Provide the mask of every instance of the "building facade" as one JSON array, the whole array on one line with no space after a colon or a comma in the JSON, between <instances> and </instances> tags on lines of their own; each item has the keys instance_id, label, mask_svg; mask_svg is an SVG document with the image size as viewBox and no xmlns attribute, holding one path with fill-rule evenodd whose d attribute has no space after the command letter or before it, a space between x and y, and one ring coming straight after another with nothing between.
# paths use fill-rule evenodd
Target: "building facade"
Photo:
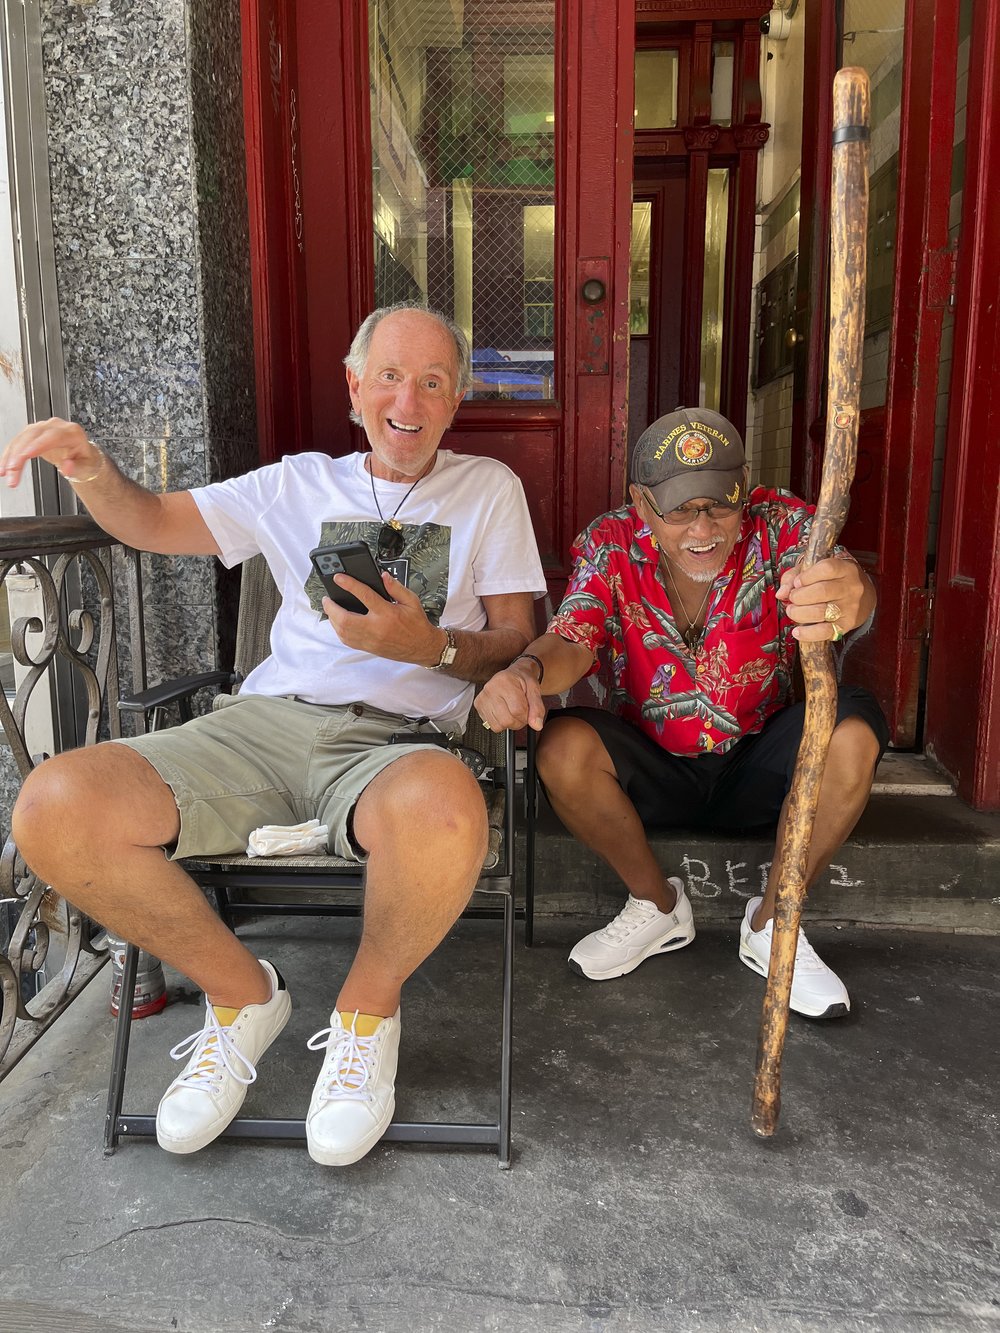
<instances>
[{"instance_id":1,"label":"building facade","mask_svg":"<svg viewBox=\"0 0 1000 1333\"><path fill-rule=\"evenodd\" d=\"M717 407L745 430L755 478L816 497L823 439L831 81L839 65L863 65L872 80L872 157L868 292L859 468L845 539L880 586L877 624L844 661L844 676L869 684L884 702L898 747L927 749L977 808L1000 809L996 636L1000 453L993 388L1000 247L985 188L997 153L997 16L988 0L701 0L256 0L127 5L38 2L6 7L7 110L16 211L48 220L17 264L39 272L36 326L63 349L62 371L23 333L27 415L65 406L134 475L158 487L193 485L297 450L357 448L339 363L355 326L375 303L424 298L453 314L471 335L475 383L452 428L451 447L499 456L523 477L554 597L566 578L569 544L581 525L623 498L629 446L649 419L684 401ZM204 562L150 559L147 570L151 671L210 665L227 635L229 585Z\"/></svg>"}]
</instances>

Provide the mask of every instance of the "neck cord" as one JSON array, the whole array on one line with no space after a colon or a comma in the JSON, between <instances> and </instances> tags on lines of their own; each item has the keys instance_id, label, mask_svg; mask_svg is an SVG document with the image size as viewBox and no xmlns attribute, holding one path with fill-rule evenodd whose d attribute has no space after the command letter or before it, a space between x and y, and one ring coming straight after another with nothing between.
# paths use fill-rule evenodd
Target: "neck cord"
<instances>
[{"instance_id":1,"label":"neck cord","mask_svg":"<svg viewBox=\"0 0 1000 1333\"><path fill-rule=\"evenodd\" d=\"M405 502L422 479L423 475L419 476L403 496L392 515L388 519L384 516L379 503L376 491L373 472L369 465L369 474L372 492L380 520L385 524L397 531L402 531L402 524L397 520L397 516Z\"/></svg>"},{"instance_id":2,"label":"neck cord","mask_svg":"<svg viewBox=\"0 0 1000 1333\"><path fill-rule=\"evenodd\" d=\"M681 610L688 622L687 628L682 632L682 637L690 652L696 653L700 647L704 634L703 628L697 624L704 612L714 584L714 579L709 583L701 603L694 617L690 615L670 568L669 560L661 550L665 570L672 586Z\"/></svg>"}]
</instances>

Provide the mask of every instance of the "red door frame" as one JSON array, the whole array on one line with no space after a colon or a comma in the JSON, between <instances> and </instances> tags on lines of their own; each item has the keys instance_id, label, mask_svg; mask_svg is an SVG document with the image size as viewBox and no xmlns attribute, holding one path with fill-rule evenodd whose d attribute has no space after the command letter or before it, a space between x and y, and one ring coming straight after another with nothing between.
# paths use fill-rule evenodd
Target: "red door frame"
<instances>
[{"instance_id":1,"label":"red door frame","mask_svg":"<svg viewBox=\"0 0 1000 1333\"><path fill-rule=\"evenodd\" d=\"M898 747L913 746L918 730L918 702L927 610L927 546L942 327L948 298L950 193L957 57L959 0L907 0L904 37L896 259L886 405L861 413L858 468L843 539L878 585L879 603L874 629L853 646L845 663L844 676L875 692L889 719L891 741ZM807 441L793 456L793 486L813 500L818 491L825 408L826 294L829 223L829 96L804 106L815 151L803 154L803 246L800 255L800 298L809 301L805 360L796 379L805 389L795 406L793 438ZM808 10L806 86L831 87L837 43L835 6L818 6Z\"/></svg>"},{"instance_id":2,"label":"red door frame","mask_svg":"<svg viewBox=\"0 0 1000 1333\"><path fill-rule=\"evenodd\" d=\"M995 204L995 184L1000 167L1000 12L995 5L974 4L966 130L966 166L957 277L957 298L935 608L928 685L926 734L928 750L956 780L959 794L978 810L1000 810L1000 515L1000 396L996 384L1000 359L1000 215Z\"/></svg>"}]
</instances>

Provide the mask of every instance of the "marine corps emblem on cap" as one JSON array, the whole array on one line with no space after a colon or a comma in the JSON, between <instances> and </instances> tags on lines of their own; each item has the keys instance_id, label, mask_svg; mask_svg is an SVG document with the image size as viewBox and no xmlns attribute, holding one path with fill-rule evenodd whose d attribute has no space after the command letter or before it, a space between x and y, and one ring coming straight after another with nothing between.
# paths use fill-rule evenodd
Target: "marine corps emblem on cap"
<instances>
[{"instance_id":1,"label":"marine corps emblem on cap","mask_svg":"<svg viewBox=\"0 0 1000 1333\"><path fill-rule=\"evenodd\" d=\"M731 422L714 410L701 407L677 409L650 424L635 443L630 462L630 480L647 490L663 513L698 498L707 498L737 506L746 497L744 448L741 437Z\"/></svg>"},{"instance_id":2,"label":"marine corps emblem on cap","mask_svg":"<svg viewBox=\"0 0 1000 1333\"><path fill-rule=\"evenodd\" d=\"M712 457L712 444L705 434L696 430L691 430L679 438L675 445L676 456L681 463L688 466L698 466L707 463Z\"/></svg>"}]
</instances>

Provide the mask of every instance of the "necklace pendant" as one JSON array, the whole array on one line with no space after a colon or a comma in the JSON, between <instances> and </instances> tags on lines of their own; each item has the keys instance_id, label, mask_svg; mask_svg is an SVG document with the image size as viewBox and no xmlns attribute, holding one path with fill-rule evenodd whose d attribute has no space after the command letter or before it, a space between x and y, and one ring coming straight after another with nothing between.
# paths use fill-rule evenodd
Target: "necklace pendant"
<instances>
[{"instance_id":1,"label":"necklace pendant","mask_svg":"<svg viewBox=\"0 0 1000 1333\"><path fill-rule=\"evenodd\" d=\"M698 626L689 626L682 636L691 654L696 655L701 648L703 637L703 632Z\"/></svg>"},{"instance_id":2,"label":"necklace pendant","mask_svg":"<svg viewBox=\"0 0 1000 1333\"><path fill-rule=\"evenodd\" d=\"M394 515L385 521L394 531L402 531L402 524Z\"/></svg>"}]
</instances>

